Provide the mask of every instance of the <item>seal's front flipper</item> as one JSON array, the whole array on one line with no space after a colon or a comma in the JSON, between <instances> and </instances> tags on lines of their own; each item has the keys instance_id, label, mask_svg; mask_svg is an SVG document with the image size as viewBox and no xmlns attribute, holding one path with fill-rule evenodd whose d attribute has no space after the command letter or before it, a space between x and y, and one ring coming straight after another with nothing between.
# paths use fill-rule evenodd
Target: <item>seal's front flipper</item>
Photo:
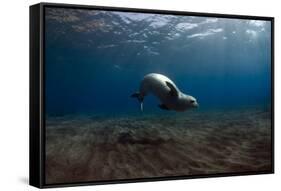
<instances>
[{"instance_id":1,"label":"seal's front flipper","mask_svg":"<svg viewBox=\"0 0 281 191\"><path fill-rule=\"evenodd\" d=\"M158 105L159 107L160 108L164 110L170 110L166 105L162 104Z\"/></svg>"},{"instance_id":2,"label":"seal's front flipper","mask_svg":"<svg viewBox=\"0 0 281 191\"><path fill-rule=\"evenodd\" d=\"M166 85L170 88L170 92L168 93L172 96L174 96L177 97L178 95L178 91L173 84L169 83L171 82L166 81Z\"/></svg>"}]
</instances>

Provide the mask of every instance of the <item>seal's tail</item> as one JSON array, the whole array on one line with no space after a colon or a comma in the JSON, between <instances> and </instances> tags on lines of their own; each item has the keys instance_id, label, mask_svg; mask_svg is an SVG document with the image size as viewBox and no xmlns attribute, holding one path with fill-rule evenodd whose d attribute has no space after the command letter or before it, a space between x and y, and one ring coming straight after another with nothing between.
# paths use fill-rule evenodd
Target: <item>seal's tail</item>
<instances>
[{"instance_id":1,"label":"seal's tail","mask_svg":"<svg viewBox=\"0 0 281 191\"><path fill-rule=\"evenodd\" d=\"M143 110L143 104L144 96L138 92L137 92L133 94L129 97L136 98L137 98L140 103L140 108L142 112Z\"/></svg>"}]
</instances>

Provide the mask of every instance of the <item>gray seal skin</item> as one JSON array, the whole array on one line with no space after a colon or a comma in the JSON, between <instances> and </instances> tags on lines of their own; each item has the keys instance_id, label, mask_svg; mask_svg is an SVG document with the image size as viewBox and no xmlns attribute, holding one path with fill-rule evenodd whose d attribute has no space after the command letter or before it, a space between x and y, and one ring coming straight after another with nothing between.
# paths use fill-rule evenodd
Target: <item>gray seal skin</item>
<instances>
[{"instance_id":1,"label":"gray seal skin","mask_svg":"<svg viewBox=\"0 0 281 191\"><path fill-rule=\"evenodd\" d=\"M180 91L173 81L172 81L167 77L161 74L153 73L152 73L145 75L141 83L139 91L130 96L136 98L140 101L141 111L143 111L143 103L144 97L151 93L152 94L156 96L161 102L159 105L160 108L166 110L172 110L180 112L184 111L191 108L195 108L199 106L196 99L194 97L185 94Z\"/></svg>"}]
</instances>

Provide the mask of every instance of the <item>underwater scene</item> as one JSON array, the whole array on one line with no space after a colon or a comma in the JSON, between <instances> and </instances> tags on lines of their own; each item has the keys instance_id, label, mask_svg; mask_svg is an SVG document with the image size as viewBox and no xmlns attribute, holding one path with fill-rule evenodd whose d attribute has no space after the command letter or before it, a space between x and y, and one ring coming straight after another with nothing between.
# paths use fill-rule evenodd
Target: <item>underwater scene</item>
<instances>
[{"instance_id":1,"label":"underwater scene","mask_svg":"<svg viewBox=\"0 0 281 191\"><path fill-rule=\"evenodd\" d=\"M45 183L50 184L166 177L208 175L230 173L255 173L272 171L271 135L272 131L271 68L271 21L256 20L160 14L82 9L45 7L45 62Z\"/></svg>"}]
</instances>

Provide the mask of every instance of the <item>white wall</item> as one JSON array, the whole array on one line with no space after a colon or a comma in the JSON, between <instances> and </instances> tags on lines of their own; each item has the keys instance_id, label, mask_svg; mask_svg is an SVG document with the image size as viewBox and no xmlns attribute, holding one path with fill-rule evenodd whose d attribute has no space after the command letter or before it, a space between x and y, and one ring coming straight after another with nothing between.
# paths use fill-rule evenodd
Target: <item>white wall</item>
<instances>
[{"instance_id":1,"label":"white wall","mask_svg":"<svg viewBox=\"0 0 281 191\"><path fill-rule=\"evenodd\" d=\"M28 186L28 99L28 73L29 69L28 58L29 51L28 47L29 39L29 29L28 10L29 5L39 2L35 0L23 0L19 1L5 0L1 1L0 22L0 129L2 130L0 134L0 190L35 190L35 188ZM281 137L279 127L281 123L280 114L280 87L281 73L279 63L280 59L279 55L281 42L279 36L281 33L280 22L281 16L280 5L278 5L278 0L257 0L253 1L239 0L225 1L227 0L215 0L209 1L205 0L126 0L81 0L77 1L71 0L59 0L63 3L131 7L157 9L180 10L185 11L251 15L272 16L276 17L276 35L275 39L276 55L275 63L276 73L276 125L275 129L276 147L276 171L275 175L263 175L236 177L200 179L143 183L138 183L98 186L92 186L69 188L64 188L64 190L99 190L116 191L120 190L124 191L153 190L207 190L214 190L218 191L223 190L272 190L279 185L281 180L280 169L280 151ZM48 2L56 2L52 0Z\"/></svg>"}]
</instances>

